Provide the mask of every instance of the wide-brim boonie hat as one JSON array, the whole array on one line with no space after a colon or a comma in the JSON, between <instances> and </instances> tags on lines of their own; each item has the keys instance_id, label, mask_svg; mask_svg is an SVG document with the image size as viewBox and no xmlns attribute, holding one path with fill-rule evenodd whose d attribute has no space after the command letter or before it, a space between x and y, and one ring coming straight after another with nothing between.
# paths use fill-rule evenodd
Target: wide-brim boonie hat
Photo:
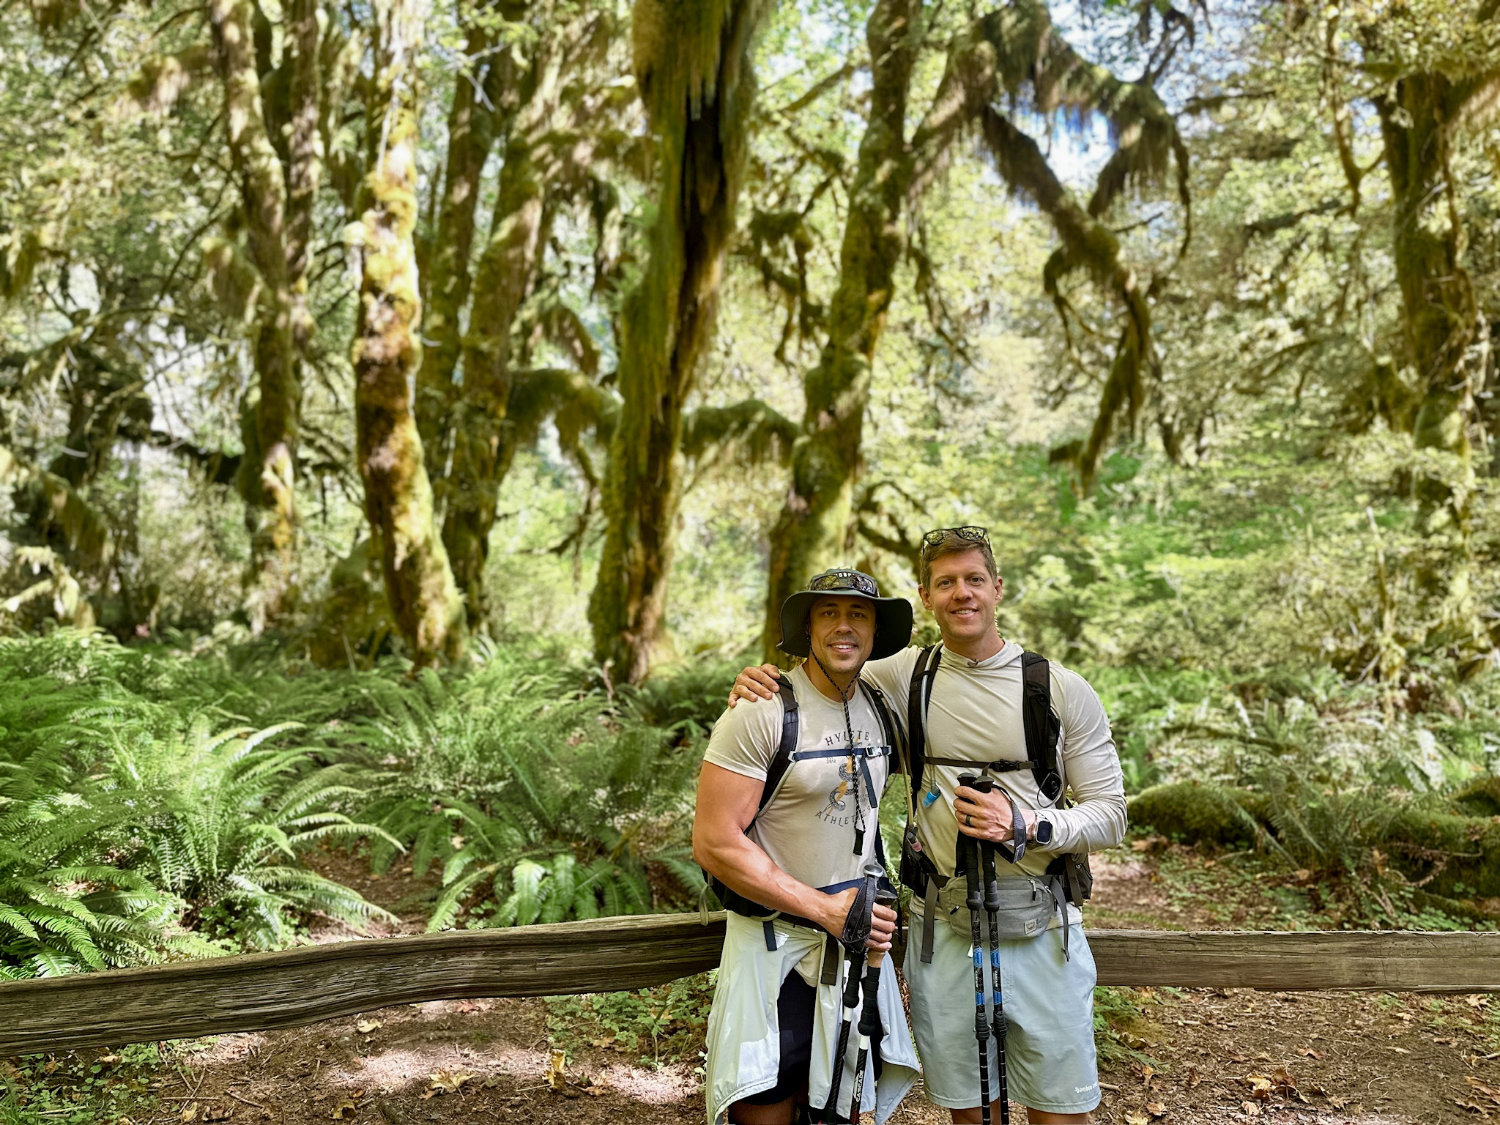
<instances>
[{"instance_id":1,"label":"wide-brim boonie hat","mask_svg":"<svg viewBox=\"0 0 1500 1125\"><path fill-rule=\"evenodd\" d=\"M905 598L880 597L878 585L873 577L856 570L837 567L813 576L806 589L795 592L786 599L780 610L781 638L777 647L790 656L809 657L810 641L807 625L811 605L819 598L828 596L865 598L875 604L876 628L870 660L892 655L909 646L914 614L911 605Z\"/></svg>"}]
</instances>

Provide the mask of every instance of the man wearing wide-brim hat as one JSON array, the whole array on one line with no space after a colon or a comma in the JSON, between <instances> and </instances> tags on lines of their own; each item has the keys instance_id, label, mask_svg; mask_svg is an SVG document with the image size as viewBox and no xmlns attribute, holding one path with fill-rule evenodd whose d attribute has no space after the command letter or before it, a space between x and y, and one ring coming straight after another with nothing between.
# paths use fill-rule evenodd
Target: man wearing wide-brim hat
<instances>
[{"instance_id":1,"label":"man wearing wide-brim hat","mask_svg":"<svg viewBox=\"0 0 1500 1125\"><path fill-rule=\"evenodd\" d=\"M873 577L853 569L835 569L816 576L781 606L781 651L807 660L786 677L780 705L727 710L715 726L700 777L694 833L694 857L719 884L729 910L721 968L709 1023L705 1088L708 1122L775 1125L814 1120L848 1120L858 1056L853 1044L837 1059L843 987L848 970L838 943L857 952L862 944L877 955L889 949L895 912L869 901L865 867L884 861L879 842L878 806L893 758L894 727L874 689L859 680L865 661L900 651L909 643L913 611L905 599L881 597ZM882 983L876 995L883 1035L869 1053L860 1107L884 1122L916 1079L917 1062L889 958L877 968Z\"/></svg>"}]
</instances>

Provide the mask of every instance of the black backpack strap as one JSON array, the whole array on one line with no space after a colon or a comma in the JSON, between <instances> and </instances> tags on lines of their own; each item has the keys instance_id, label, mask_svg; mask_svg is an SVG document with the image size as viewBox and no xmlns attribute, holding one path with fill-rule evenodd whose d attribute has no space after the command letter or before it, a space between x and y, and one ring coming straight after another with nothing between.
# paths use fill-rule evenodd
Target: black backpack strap
<instances>
[{"instance_id":1,"label":"black backpack strap","mask_svg":"<svg viewBox=\"0 0 1500 1125\"><path fill-rule=\"evenodd\" d=\"M884 741L892 749L892 762L897 763L904 761L904 753L902 745L900 729L895 722L893 713L883 691L872 683L861 678L860 685L864 689L879 722Z\"/></svg>"},{"instance_id":2,"label":"black backpack strap","mask_svg":"<svg viewBox=\"0 0 1500 1125\"><path fill-rule=\"evenodd\" d=\"M894 716L881 688L861 678L860 683L865 691L880 724L883 738L892 749L892 757L899 762L901 750L899 727L895 724ZM884 869L888 866L884 850L881 834L877 831L875 845L876 859ZM882 878L882 884L892 890L886 879ZM878 809L878 803L874 807Z\"/></svg>"},{"instance_id":3,"label":"black backpack strap","mask_svg":"<svg viewBox=\"0 0 1500 1125\"><path fill-rule=\"evenodd\" d=\"M781 780L792 763L799 737L800 726L799 705L789 680L783 675L778 675L777 680L784 711L780 743L768 766L763 789L757 808L757 816L763 810L774 794Z\"/></svg>"},{"instance_id":4,"label":"black backpack strap","mask_svg":"<svg viewBox=\"0 0 1500 1125\"><path fill-rule=\"evenodd\" d=\"M941 648L937 644L921 648L914 666L908 695L907 755L906 764L913 804L920 800L921 786L925 763L925 721L933 683L941 658Z\"/></svg>"},{"instance_id":5,"label":"black backpack strap","mask_svg":"<svg viewBox=\"0 0 1500 1125\"><path fill-rule=\"evenodd\" d=\"M762 791L751 826L772 798L793 760L799 737L800 722L799 707L794 690L785 675L777 677L783 709L783 721L779 744L768 765ZM751 917L766 917L773 912L732 890L720 880L705 873L706 881L710 889L727 910ZM766 934L767 950L775 951L774 937L768 923Z\"/></svg>"},{"instance_id":6,"label":"black backpack strap","mask_svg":"<svg viewBox=\"0 0 1500 1125\"><path fill-rule=\"evenodd\" d=\"M1040 794L1055 806L1061 807L1064 787L1058 764L1058 747L1061 724L1060 717L1050 705L1050 668L1047 660L1036 653L1024 652L1022 657L1023 673L1023 723L1028 756ZM1091 897L1093 880L1087 852L1058 854L1046 868L1050 888L1063 921L1062 940L1065 960L1070 956L1066 904L1071 903L1080 906Z\"/></svg>"},{"instance_id":7,"label":"black backpack strap","mask_svg":"<svg viewBox=\"0 0 1500 1125\"><path fill-rule=\"evenodd\" d=\"M1060 732L1060 720L1051 706L1050 691L1050 670L1048 661L1038 654L1027 651L1022 656L1023 688L1022 714L1027 754L1039 791L1044 798L1056 805L1062 797L1063 782L1059 768L1057 744Z\"/></svg>"}]
</instances>

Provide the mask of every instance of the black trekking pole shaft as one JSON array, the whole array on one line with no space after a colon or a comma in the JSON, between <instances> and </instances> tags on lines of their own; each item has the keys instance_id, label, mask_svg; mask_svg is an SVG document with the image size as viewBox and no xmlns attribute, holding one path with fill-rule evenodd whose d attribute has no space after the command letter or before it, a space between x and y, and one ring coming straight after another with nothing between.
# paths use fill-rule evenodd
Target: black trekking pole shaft
<instances>
[{"instance_id":1,"label":"black trekking pole shaft","mask_svg":"<svg viewBox=\"0 0 1500 1125\"><path fill-rule=\"evenodd\" d=\"M986 989L984 977L984 940L981 931L981 912L985 906L978 859L978 845L975 839L960 832L958 841L964 861L967 886L966 904L970 915L976 1002L975 1033L978 1055L981 1104L981 1117L983 1125L991 1125L988 1042L990 1029L986 1013Z\"/></svg>"},{"instance_id":2,"label":"black trekking pole shaft","mask_svg":"<svg viewBox=\"0 0 1500 1125\"><path fill-rule=\"evenodd\" d=\"M979 845L985 883L985 901L990 932L988 945L992 981L993 1031L996 1043L999 1096L1001 1107L1001 1125L1010 1125L1006 1051L1008 1022L1004 1014L998 935L1000 897L995 858L996 848L992 842L984 841Z\"/></svg>"},{"instance_id":3,"label":"black trekking pole shaft","mask_svg":"<svg viewBox=\"0 0 1500 1125\"><path fill-rule=\"evenodd\" d=\"M868 956L863 985L862 1000L858 1028L856 1067L848 1123L858 1123L871 1042L880 1036L882 1030L878 1005L878 998L884 952L876 952ZM879 891L875 900L877 905L892 906L897 900L895 895L888 891Z\"/></svg>"}]
</instances>

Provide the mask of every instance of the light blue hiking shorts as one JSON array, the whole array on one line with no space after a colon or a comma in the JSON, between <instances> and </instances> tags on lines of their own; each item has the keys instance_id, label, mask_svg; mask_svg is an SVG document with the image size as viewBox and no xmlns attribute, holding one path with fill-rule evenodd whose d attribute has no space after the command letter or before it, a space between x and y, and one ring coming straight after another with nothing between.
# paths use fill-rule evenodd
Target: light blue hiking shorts
<instances>
[{"instance_id":1,"label":"light blue hiking shorts","mask_svg":"<svg viewBox=\"0 0 1500 1125\"><path fill-rule=\"evenodd\" d=\"M1070 960L1064 960L1061 928L1051 929L1037 937L1000 942L1002 1002L1009 1029L1005 1048L1009 1099L1031 1108L1054 1113L1084 1113L1097 1107L1100 1097L1092 1016L1096 968L1080 924L1071 926ZM904 970L910 988L911 1025L921 1060L927 1097L937 1105L955 1110L981 1105L978 1051L975 1032L975 975L970 942L942 920L935 923L933 962L924 965L919 958L921 916L914 911ZM1000 1096L997 1044L989 1037L989 1091L992 1102ZM983 954L987 1021L993 1019L988 949Z\"/></svg>"}]
</instances>

